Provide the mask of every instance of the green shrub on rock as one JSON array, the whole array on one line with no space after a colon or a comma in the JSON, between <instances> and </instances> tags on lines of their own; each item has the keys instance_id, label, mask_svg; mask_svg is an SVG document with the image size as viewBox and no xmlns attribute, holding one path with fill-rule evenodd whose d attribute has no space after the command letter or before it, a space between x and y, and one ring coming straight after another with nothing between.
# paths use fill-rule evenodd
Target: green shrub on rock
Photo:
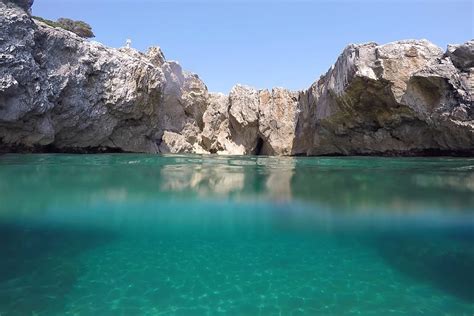
<instances>
[{"instance_id":1,"label":"green shrub on rock","mask_svg":"<svg viewBox=\"0 0 474 316\"><path fill-rule=\"evenodd\" d=\"M83 38L90 38L95 37L91 27L88 23L81 21L77 21L67 18L60 18L56 21L54 21L35 16L33 18L46 24L53 27L58 27L70 31Z\"/></svg>"}]
</instances>

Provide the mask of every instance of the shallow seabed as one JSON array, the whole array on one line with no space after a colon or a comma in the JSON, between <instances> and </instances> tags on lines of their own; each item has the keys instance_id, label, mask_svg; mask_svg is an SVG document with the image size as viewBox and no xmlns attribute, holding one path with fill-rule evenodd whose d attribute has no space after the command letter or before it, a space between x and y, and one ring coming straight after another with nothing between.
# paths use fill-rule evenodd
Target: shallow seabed
<instances>
[{"instance_id":1,"label":"shallow seabed","mask_svg":"<svg viewBox=\"0 0 474 316\"><path fill-rule=\"evenodd\" d=\"M134 155L130 154L101 155L0 155L0 315L338 315L474 315L474 159L434 158L298 158Z\"/></svg>"}]
</instances>

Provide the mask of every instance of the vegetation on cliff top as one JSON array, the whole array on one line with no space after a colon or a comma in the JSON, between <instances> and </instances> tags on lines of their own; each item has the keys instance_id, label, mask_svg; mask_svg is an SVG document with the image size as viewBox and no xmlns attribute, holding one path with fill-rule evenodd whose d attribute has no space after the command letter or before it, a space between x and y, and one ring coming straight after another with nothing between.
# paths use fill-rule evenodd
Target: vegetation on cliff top
<instances>
[{"instance_id":1,"label":"vegetation on cliff top","mask_svg":"<svg viewBox=\"0 0 474 316\"><path fill-rule=\"evenodd\" d=\"M34 16L33 18L46 24L53 27L58 27L70 31L83 38L90 38L95 37L91 27L88 23L81 21L76 21L71 19L65 18L60 18L56 21L45 19L41 17Z\"/></svg>"}]
</instances>

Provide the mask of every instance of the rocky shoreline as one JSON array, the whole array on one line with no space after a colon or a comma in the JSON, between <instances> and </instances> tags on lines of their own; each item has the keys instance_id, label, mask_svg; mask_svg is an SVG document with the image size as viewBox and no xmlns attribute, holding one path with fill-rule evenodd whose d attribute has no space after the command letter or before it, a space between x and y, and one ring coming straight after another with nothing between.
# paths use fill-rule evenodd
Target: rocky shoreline
<instances>
[{"instance_id":1,"label":"rocky shoreline","mask_svg":"<svg viewBox=\"0 0 474 316\"><path fill-rule=\"evenodd\" d=\"M402 156L447 155L474 156L474 107L472 101L474 86L474 40L460 45L450 45L446 52L426 40L405 40L382 45L371 43L347 46L329 71L305 91L292 91L282 88L260 90L237 84L228 95L208 92L207 87L197 75L184 71L177 62L166 60L159 47L150 48L147 54L125 48L109 48L97 42L85 40L70 32L33 20L28 12L31 2L0 0L0 152L85 152L203 153L246 155L363 155Z\"/></svg>"}]
</instances>

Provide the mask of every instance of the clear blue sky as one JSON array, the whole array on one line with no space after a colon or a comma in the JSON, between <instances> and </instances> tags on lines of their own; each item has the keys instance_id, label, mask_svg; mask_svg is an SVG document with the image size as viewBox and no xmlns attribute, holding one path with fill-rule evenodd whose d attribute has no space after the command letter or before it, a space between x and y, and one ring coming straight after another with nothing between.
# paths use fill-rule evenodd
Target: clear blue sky
<instances>
[{"instance_id":1,"label":"clear blue sky","mask_svg":"<svg viewBox=\"0 0 474 316\"><path fill-rule=\"evenodd\" d=\"M198 0L151 1L139 0L35 0L32 14L52 19L63 17L83 20L91 24L96 35L96 40L113 47L123 46L127 38L132 38L132 46L144 52L151 45L161 46L168 60L178 60L184 69L197 73L205 82L211 91L228 92L234 84L241 83L261 88L281 86L293 89L305 89L330 67L347 44L374 41L378 43L385 43L401 39L426 38L445 49L448 43L461 43L473 38L473 1L452 0L392 1L359 0L355 1L343 0L333 1L282 1L258 0L254 1Z\"/></svg>"}]
</instances>

